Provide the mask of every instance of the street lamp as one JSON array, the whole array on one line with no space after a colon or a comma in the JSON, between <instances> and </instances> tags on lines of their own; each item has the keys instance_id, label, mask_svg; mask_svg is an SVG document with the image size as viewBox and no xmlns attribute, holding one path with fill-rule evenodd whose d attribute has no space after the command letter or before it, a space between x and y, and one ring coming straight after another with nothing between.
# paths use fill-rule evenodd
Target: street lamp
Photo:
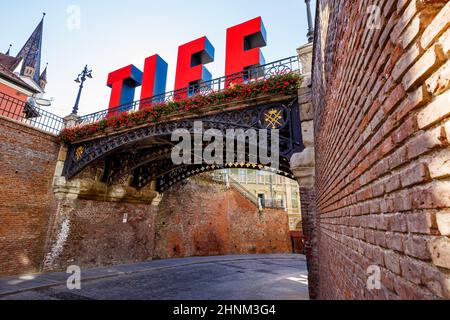
<instances>
[{"instance_id":1,"label":"street lamp","mask_svg":"<svg viewBox=\"0 0 450 320\"><path fill-rule=\"evenodd\" d=\"M81 96L82 90L84 86L84 83L87 79L88 78L92 79L92 70L89 70L87 65L86 65L83 70L77 77L75 80L75 82L80 84L78 93L77 98L75 104L73 108L72 115L77 115Z\"/></svg>"},{"instance_id":2,"label":"street lamp","mask_svg":"<svg viewBox=\"0 0 450 320\"><path fill-rule=\"evenodd\" d=\"M310 0L305 0L305 1L307 8L308 29L307 37L309 43L312 43L314 39L314 29L313 24L311 11L310 4Z\"/></svg>"}]
</instances>

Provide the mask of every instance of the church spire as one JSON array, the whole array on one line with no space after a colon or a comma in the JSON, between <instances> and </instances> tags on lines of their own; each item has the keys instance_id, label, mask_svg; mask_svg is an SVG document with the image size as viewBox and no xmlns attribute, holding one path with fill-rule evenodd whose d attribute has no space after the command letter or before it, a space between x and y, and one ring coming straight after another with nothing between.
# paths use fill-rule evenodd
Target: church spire
<instances>
[{"instance_id":1,"label":"church spire","mask_svg":"<svg viewBox=\"0 0 450 320\"><path fill-rule=\"evenodd\" d=\"M46 14L43 12L43 17L38 25L17 56L17 58L22 58L23 60L21 75L27 75L32 76L36 83L39 83L40 72L41 54L42 44L43 26L44 18Z\"/></svg>"},{"instance_id":2,"label":"church spire","mask_svg":"<svg viewBox=\"0 0 450 320\"><path fill-rule=\"evenodd\" d=\"M41 75L40 76L40 80L44 80L47 81L47 73L48 63L47 63L45 68Z\"/></svg>"},{"instance_id":3,"label":"church spire","mask_svg":"<svg viewBox=\"0 0 450 320\"><path fill-rule=\"evenodd\" d=\"M41 75L40 74L39 81L39 85L42 90L46 90L45 89L47 82L47 73L48 63L47 63L45 68Z\"/></svg>"},{"instance_id":4,"label":"church spire","mask_svg":"<svg viewBox=\"0 0 450 320\"><path fill-rule=\"evenodd\" d=\"M10 55L10 51L12 46L12 44L10 44L8 49L6 53L4 54L6 55Z\"/></svg>"}]
</instances>

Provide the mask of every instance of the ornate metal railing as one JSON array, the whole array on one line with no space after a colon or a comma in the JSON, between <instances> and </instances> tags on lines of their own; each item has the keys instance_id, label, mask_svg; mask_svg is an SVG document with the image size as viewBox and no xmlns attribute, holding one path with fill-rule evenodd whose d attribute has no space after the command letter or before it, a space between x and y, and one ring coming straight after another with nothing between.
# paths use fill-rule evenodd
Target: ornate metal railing
<instances>
[{"instance_id":1,"label":"ornate metal railing","mask_svg":"<svg viewBox=\"0 0 450 320\"><path fill-rule=\"evenodd\" d=\"M266 208L281 209L285 209L284 200L280 199L264 199L263 202L263 207Z\"/></svg>"},{"instance_id":2,"label":"ornate metal railing","mask_svg":"<svg viewBox=\"0 0 450 320\"><path fill-rule=\"evenodd\" d=\"M258 207L259 203L258 198L254 195L237 181L238 180L233 179L230 175L222 172L217 171L212 174L213 178L214 181L225 184L229 184L231 186L242 195L253 203Z\"/></svg>"},{"instance_id":3,"label":"ornate metal railing","mask_svg":"<svg viewBox=\"0 0 450 320\"><path fill-rule=\"evenodd\" d=\"M28 99L28 103L0 92L0 115L12 119L41 130L54 134L58 134L64 126L64 120L60 117L42 109L35 105L32 99Z\"/></svg>"},{"instance_id":4,"label":"ornate metal railing","mask_svg":"<svg viewBox=\"0 0 450 320\"><path fill-rule=\"evenodd\" d=\"M124 112L137 111L143 106L147 107L154 104L174 101L182 97L191 96L197 94L202 94L204 95L215 92L219 92L228 87L230 83L249 83L255 81L265 80L274 76L299 70L298 58L295 56L280 60L267 64L253 67L244 71L229 75L209 81L196 84L183 89L168 92L146 99L119 106L115 108L103 110L98 112L87 115L81 117L80 124L88 124L96 122L105 118L110 115L113 115Z\"/></svg>"},{"instance_id":5,"label":"ornate metal railing","mask_svg":"<svg viewBox=\"0 0 450 320\"><path fill-rule=\"evenodd\" d=\"M124 112L138 111L143 106L147 106L159 103L174 101L181 97L190 96L197 94L207 94L215 92L219 92L227 88L230 83L247 83L265 80L274 76L299 70L298 59L294 56L267 64L253 67L242 72L229 75L209 81L196 84L180 90L172 91L143 100L119 106L113 109L108 109L80 117L79 124L87 124L95 122L105 118L109 115ZM59 134L64 127L64 120L60 117L40 108L30 99L26 102L0 92L0 116L4 116L53 134Z\"/></svg>"}]
</instances>

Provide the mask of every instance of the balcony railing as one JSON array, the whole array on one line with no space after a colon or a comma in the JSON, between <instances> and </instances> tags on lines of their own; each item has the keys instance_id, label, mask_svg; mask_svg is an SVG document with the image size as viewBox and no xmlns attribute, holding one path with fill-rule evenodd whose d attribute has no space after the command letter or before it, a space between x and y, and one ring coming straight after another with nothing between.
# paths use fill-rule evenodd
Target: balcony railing
<instances>
[{"instance_id":1,"label":"balcony railing","mask_svg":"<svg viewBox=\"0 0 450 320\"><path fill-rule=\"evenodd\" d=\"M281 209L285 209L284 200L280 199L262 199L262 204L263 208Z\"/></svg>"},{"instance_id":2,"label":"balcony railing","mask_svg":"<svg viewBox=\"0 0 450 320\"><path fill-rule=\"evenodd\" d=\"M26 102L0 92L0 115L23 123L33 127L56 135L61 131L64 125L64 120L57 116L38 107L30 100Z\"/></svg>"},{"instance_id":3,"label":"balcony railing","mask_svg":"<svg viewBox=\"0 0 450 320\"><path fill-rule=\"evenodd\" d=\"M141 108L160 103L164 103L179 100L183 97L187 97L199 94L206 95L215 92L219 92L225 89L232 83L248 83L256 81L266 80L274 76L299 70L299 66L297 56L292 57L280 60L267 64L250 68L240 72L212 80L195 84L183 89L167 92L163 94L157 95L150 98L122 105L115 108L108 109L87 115L81 117L79 124L88 124L96 122L109 116L119 114L123 112L128 112L137 111Z\"/></svg>"},{"instance_id":4,"label":"balcony railing","mask_svg":"<svg viewBox=\"0 0 450 320\"><path fill-rule=\"evenodd\" d=\"M147 107L155 104L175 101L181 97L192 96L198 94L206 95L215 92L219 92L225 89L232 83L249 83L259 81L266 80L274 76L299 70L298 58L294 56L267 64L250 68L238 73L229 75L209 81L196 84L180 90L172 91L146 99L90 114L80 117L79 124L88 124L96 122L103 119L112 114L116 114L124 112L138 111L143 106ZM60 117L42 109L32 102L25 102L0 92L0 115L19 121L36 128L54 134L59 134L64 126L64 120Z\"/></svg>"}]
</instances>

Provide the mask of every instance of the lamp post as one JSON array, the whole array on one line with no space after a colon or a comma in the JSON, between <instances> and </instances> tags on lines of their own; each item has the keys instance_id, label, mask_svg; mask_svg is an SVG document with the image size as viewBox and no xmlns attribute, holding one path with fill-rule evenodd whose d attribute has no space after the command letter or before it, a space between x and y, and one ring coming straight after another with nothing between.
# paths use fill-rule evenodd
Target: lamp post
<instances>
[{"instance_id":1,"label":"lamp post","mask_svg":"<svg viewBox=\"0 0 450 320\"><path fill-rule=\"evenodd\" d=\"M313 24L311 11L310 4L310 0L305 0L305 1L307 8L308 29L307 37L310 44L311 43L312 43L314 39L314 29Z\"/></svg>"},{"instance_id":2,"label":"lamp post","mask_svg":"<svg viewBox=\"0 0 450 320\"><path fill-rule=\"evenodd\" d=\"M75 82L80 84L78 93L77 98L75 104L73 108L72 115L77 115L81 96L82 90L84 86L84 82L88 79L86 78L92 78L92 70L89 70L87 65L86 65L83 70L78 76L75 81Z\"/></svg>"}]
</instances>

